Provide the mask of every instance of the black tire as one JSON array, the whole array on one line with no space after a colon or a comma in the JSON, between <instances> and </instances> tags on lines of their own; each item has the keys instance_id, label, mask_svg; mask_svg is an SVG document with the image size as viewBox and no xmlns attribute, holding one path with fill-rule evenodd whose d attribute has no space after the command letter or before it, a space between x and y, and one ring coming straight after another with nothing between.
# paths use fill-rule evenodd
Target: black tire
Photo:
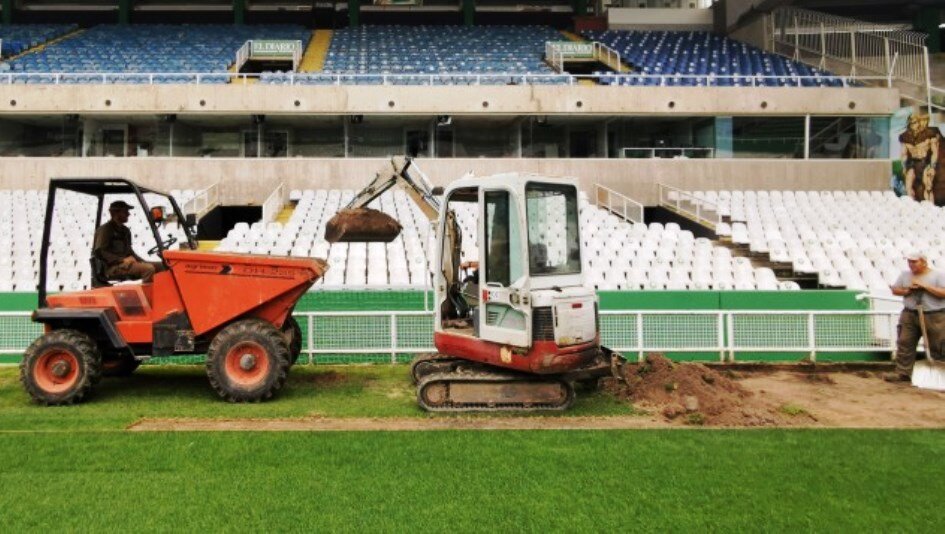
<instances>
[{"instance_id":1,"label":"black tire","mask_svg":"<svg viewBox=\"0 0 945 534\"><path fill-rule=\"evenodd\" d=\"M300 327L295 318L290 316L286 320L283 325L281 331L286 340L289 349L290 359L290 365L295 365L300 356L302 348L302 332Z\"/></svg>"},{"instance_id":2,"label":"black tire","mask_svg":"<svg viewBox=\"0 0 945 534\"><path fill-rule=\"evenodd\" d=\"M230 324L217 333L210 345L207 356L206 369L211 386L224 399L230 402L257 402L271 398L285 383L290 365L289 347L282 332L269 323L258 319L247 319Z\"/></svg>"},{"instance_id":3,"label":"black tire","mask_svg":"<svg viewBox=\"0 0 945 534\"><path fill-rule=\"evenodd\" d=\"M64 329L44 334L35 340L26 351L20 365L20 379L26 391L35 402L46 405L66 405L80 402L89 394L93 387L101 379L101 354L97 345L91 337L79 331Z\"/></svg>"},{"instance_id":4,"label":"black tire","mask_svg":"<svg viewBox=\"0 0 945 534\"><path fill-rule=\"evenodd\" d=\"M127 377L133 374L135 370L139 367L141 362L129 355L120 356L103 360L102 365L102 376L107 377Z\"/></svg>"}]
</instances>

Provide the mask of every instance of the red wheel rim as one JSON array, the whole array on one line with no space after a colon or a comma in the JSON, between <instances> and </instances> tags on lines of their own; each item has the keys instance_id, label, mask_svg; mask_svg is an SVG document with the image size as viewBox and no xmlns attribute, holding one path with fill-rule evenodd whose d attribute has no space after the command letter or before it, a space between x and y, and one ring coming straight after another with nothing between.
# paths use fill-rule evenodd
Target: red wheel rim
<instances>
[{"instance_id":1,"label":"red wheel rim","mask_svg":"<svg viewBox=\"0 0 945 534\"><path fill-rule=\"evenodd\" d=\"M243 387L254 387L264 382L269 371L270 365L270 359L266 350L258 343L247 341L234 345L227 353L225 357L225 371L231 382Z\"/></svg>"},{"instance_id":2,"label":"red wheel rim","mask_svg":"<svg viewBox=\"0 0 945 534\"><path fill-rule=\"evenodd\" d=\"M61 349L51 349L40 356L33 368L34 382L43 390L50 393L61 393L69 390L78 381L79 373L79 362L77 357L69 351Z\"/></svg>"}]
</instances>

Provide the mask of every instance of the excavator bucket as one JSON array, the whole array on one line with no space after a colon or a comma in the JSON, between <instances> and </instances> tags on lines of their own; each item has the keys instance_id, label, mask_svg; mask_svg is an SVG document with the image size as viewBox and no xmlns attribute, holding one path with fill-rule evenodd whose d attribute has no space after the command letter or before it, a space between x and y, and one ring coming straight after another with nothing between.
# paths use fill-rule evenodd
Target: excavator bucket
<instances>
[{"instance_id":1,"label":"excavator bucket","mask_svg":"<svg viewBox=\"0 0 945 534\"><path fill-rule=\"evenodd\" d=\"M342 242L391 242L400 234L402 227L400 223L385 213L371 208L357 208L355 209L342 209L328 221L325 231L325 240L331 243Z\"/></svg>"}]
</instances>

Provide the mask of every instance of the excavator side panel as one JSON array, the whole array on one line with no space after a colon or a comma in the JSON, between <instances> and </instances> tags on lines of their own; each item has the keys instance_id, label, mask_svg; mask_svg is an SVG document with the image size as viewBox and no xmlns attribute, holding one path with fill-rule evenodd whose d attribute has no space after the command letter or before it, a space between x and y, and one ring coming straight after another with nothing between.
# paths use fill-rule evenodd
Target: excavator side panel
<instances>
[{"instance_id":1,"label":"excavator side panel","mask_svg":"<svg viewBox=\"0 0 945 534\"><path fill-rule=\"evenodd\" d=\"M514 370L538 374L553 374L564 373L586 365L599 355L599 340L595 338L592 342L566 347L558 347L554 341L535 341L529 349L523 350L475 338L468 335L451 333L447 330L434 333L435 345L439 353L454 357Z\"/></svg>"}]
</instances>

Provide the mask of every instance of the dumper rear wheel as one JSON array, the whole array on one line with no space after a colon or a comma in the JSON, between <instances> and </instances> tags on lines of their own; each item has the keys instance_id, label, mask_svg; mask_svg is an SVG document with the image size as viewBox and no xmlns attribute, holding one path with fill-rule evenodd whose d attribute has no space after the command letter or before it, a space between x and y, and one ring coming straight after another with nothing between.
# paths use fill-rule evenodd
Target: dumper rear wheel
<instances>
[{"instance_id":1,"label":"dumper rear wheel","mask_svg":"<svg viewBox=\"0 0 945 534\"><path fill-rule=\"evenodd\" d=\"M89 336L79 331L64 329L47 333L36 339L26 351L20 365L20 378L27 392L35 402L47 405L65 405L81 402L101 378L101 355L97 345Z\"/></svg>"},{"instance_id":2,"label":"dumper rear wheel","mask_svg":"<svg viewBox=\"0 0 945 534\"><path fill-rule=\"evenodd\" d=\"M257 402L271 398L285 383L290 365L289 347L282 332L269 323L258 319L248 319L236 322L226 327L215 336L209 347L206 364L207 373L211 385L222 398L230 402Z\"/></svg>"},{"instance_id":3,"label":"dumper rear wheel","mask_svg":"<svg viewBox=\"0 0 945 534\"><path fill-rule=\"evenodd\" d=\"M281 330L285 338L289 348L290 360L290 365L295 365L301 353L302 345L302 333L299 325L295 318L289 317L285 321Z\"/></svg>"}]
</instances>

